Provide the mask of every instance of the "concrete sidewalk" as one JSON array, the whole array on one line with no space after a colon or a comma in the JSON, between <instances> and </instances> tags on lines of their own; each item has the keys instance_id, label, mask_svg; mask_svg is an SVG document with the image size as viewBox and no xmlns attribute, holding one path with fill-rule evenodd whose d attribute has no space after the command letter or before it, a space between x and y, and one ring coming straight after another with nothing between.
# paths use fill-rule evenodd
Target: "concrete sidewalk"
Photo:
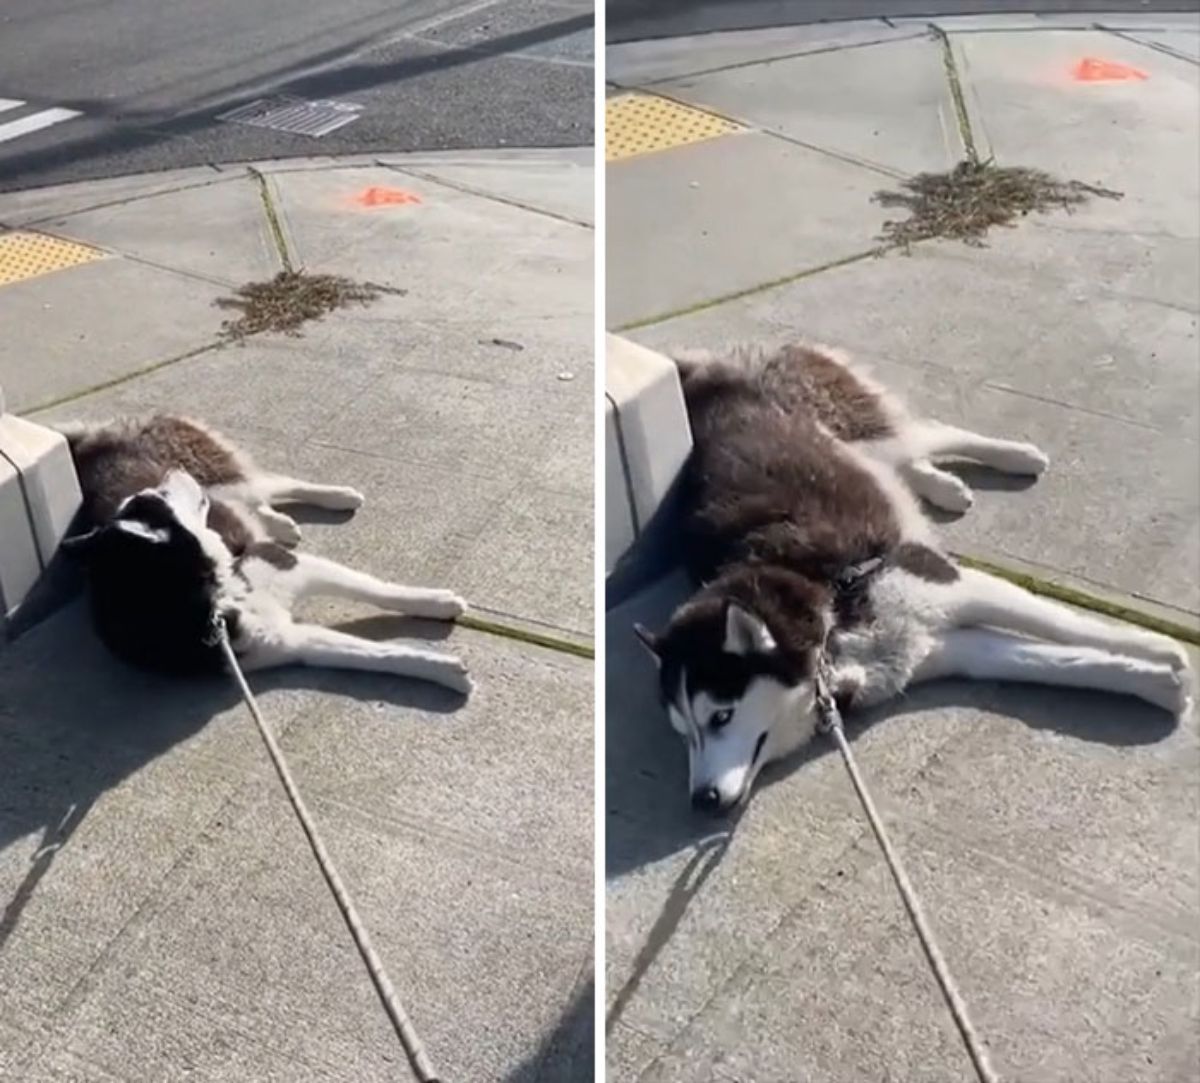
<instances>
[{"instance_id":1,"label":"concrete sidewalk","mask_svg":"<svg viewBox=\"0 0 1200 1083\"><path fill-rule=\"evenodd\" d=\"M227 432L266 464L362 488L368 503L350 521L314 516L304 522L305 546L393 580L454 586L483 617L588 647L592 626L592 151L588 149L303 162L135 177L0 197L0 224L94 246L77 266L0 287L0 376L13 410L43 420L161 409L189 412ZM103 653L76 602L0 652L0 1078L14 1080L394 1080L410 1078L400 1049L233 685L221 680L185 687L127 671ZM312 617L378 635L444 636L469 661L478 689L466 705L434 688L372 675L294 671L255 677L252 682L413 1020L445 1080L548 1080L592 1078L592 663L571 653L477 631L423 626L332 603L313 608ZM295 265L406 291L337 312L293 338L268 334L223 346L216 299L281 269L281 245Z\"/></svg>"},{"instance_id":2,"label":"concrete sidewalk","mask_svg":"<svg viewBox=\"0 0 1200 1083\"><path fill-rule=\"evenodd\" d=\"M977 505L943 529L952 548L1200 628L1200 142L1199 17L1145 16L983 18L850 23L637 43L608 49L611 98L638 92L711 114L666 122L655 136L725 126L725 134L608 162L608 319L610 327L655 348L806 338L847 347L926 414L1041 445L1052 468L1031 488L972 473ZM852 721L856 751L1002 1079L1047 1081L1114 1080L1174 1083L1200 1074L1200 800L1196 719L1180 726L1139 703L1041 689L948 683L918 690L896 708ZM961 1081L972 1071L839 762L823 745L760 791L731 836L693 818L686 806L686 761L655 703L650 668L629 630L634 618L659 627L687 587L671 578L607 613L609 1078L652 1081ZM974 248L943 240L880 257L871 254L888 213L870 198L914 172L948 170L973 147L977 155L1123 191L1125 198L1025 220ZM1076 79L1107 64L1127 69L1119 81Z\"/></svg>"}]
</instances>

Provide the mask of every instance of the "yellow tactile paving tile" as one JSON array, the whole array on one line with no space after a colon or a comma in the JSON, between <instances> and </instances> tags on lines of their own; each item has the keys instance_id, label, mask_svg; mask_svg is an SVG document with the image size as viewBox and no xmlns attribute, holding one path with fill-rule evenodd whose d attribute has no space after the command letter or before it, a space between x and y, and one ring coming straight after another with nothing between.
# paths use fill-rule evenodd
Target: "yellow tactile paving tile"
<instances>
[{"instance_id":1,"label":"yellow tactile paving tile","mask_svg":"<svg viewBox=\"0 0 1200 1083\"><path fill-rule=\"evenodd\" d=\"M722 117L663 98L652 95L629 93L610 98L606 103L606 161L610 162L702 141L741 130L739 125Z\"/></svg>"},{"instance_id":2,"label":"yellow tactile paving tile","mask_svg":"<svg viewBox=\"0 0 1200 1083\"><path fill-rule=\"evenodd\" d=\"M93 247L35 232L16 231L0 234L0 287L93 261L102 257L105 253Z\"/></svg>"}]
</instances>

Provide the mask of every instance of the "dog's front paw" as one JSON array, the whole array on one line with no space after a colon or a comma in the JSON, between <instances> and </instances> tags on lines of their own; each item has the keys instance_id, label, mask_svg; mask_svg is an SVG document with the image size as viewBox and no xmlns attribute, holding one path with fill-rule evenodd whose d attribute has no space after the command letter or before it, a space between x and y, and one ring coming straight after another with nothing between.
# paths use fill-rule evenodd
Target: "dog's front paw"
<instances>
[{"instance_id":1,"label":"dog's front paw","mask_svg":"<svg viewBox=\"0 0 1200 1083\"><path fill-rule=\"evenodd\" d=\"M959 478L948 472L940 471L926 480L924 492L925 499L938 508L953 513L962 514L969 510L973 504L974 499L971 488Z\"/></svg>"},{"instance_id":2,"label":"dog's front paw","mask_svg":"<svg viewBox=\"0 0 1200 1083\"><path fill-rule=\"evenodd\" d=\"M268 534L272 540L286 546L294 547L298 545L302 536L301 531L296 521L286 514L268 506L258 508L260 518Z\"/></svg>"},{"instance_id":3,"label":"dog's front paw","mask_svg":"<svg viewBox=\"0 0 1200 1083\"><path fill-rule=\"evenodd\" d=\"M295 521L286 517L272 523L270 529L275 541L289 547L297 547L302 539L302 531Z\"/></svg>"}]
</instances>

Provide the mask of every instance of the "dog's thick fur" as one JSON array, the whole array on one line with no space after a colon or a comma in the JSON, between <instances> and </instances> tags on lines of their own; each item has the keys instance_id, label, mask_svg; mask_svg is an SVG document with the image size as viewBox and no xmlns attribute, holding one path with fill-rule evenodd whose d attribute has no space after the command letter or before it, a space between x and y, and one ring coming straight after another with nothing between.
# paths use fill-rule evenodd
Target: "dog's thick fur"
<instances>
[{"instance_id":1,"label":"dog's thick fur","mask_svg":"<svg viewBox=\"0 0 1200 1083\"><path fill-rule=\"evenodd\" d=\"M677 357L695 445L683 478L684 561L699 590L673 616L663 635L637 630L659 665L661 692L673 725L688 743L693 804L711 811L728 810L745 798L762 766L803 746L815 733L814 668L819 650L828 651L834 693L844 709L886 701L917 681L950 675L1085 687L1134 695L1179 715L1188 708L1190 677L1185 653L1171 640L1136 628L1111 624L1038 597L998 578L956 566L942 549L916 498L959 513L971 505L971 492L958 477L935 464L941 458L972 460L1006 473L1039 475L1048 459L1031 444L994 439L911 415L901 403L831 349L794 345L773 352L745 350L718 357L696 354Z\"/></svg>"},{"instance_id":2,"label":"dog's thick fur","mask_svg":"<svg viewBox=\"0 0 1200 1083\"><path fill-rule=\"evenodd\" d=\"M451 620L464 612L464 603L450 591L401 587L312 555L291 550L300 537L296 522L274 505L296 502L334 510L357 509L364 498L352 488L314 484L262 471L230 442L200 422L173 415L145 419L58 426L67 438L81 485L85 531L66 540L63 546L85 558L92 611L100 637L114 653L134 665L175 674L220 670L223 662L215 632L215 617L223 617L240 664L247 670L290 664L376 670L432 681L466 694L471 686L462 661L450 655L391 642L375 642L292 619L292 607L305 596L328 594L368 602L401 614Z\"/></svg>"}]
</instances>

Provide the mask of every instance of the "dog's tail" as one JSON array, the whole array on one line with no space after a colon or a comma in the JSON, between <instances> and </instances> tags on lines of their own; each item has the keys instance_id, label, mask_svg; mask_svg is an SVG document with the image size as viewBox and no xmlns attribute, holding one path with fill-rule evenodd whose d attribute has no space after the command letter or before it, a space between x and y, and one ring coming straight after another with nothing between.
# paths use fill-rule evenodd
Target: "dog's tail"
<instances>
[{"instance_id":1,"label":"dog's tail","mask_svg":"<svg viewBox=\"0 0 1200 1083\"><path fill-rule=\"evenodd\" d=\"M711 363L718 359L718 355L709 350L692 348L674 348L664 351L666 356L677 368L681 383L686 393L696 376L706 371Z\"/></svg>"},{"instance_id":2,"label":"dog's tail","mask_svg":"<svg viewBox=\"0 0 1200 1083\"><path fill-rule=\"evenodd\" d=\"M65 421L61 422L49 422L47 427L63 436L67 441L69 446L74 448L99 428L95 423L78 421Z\"/></svg>"}]
</instances>

